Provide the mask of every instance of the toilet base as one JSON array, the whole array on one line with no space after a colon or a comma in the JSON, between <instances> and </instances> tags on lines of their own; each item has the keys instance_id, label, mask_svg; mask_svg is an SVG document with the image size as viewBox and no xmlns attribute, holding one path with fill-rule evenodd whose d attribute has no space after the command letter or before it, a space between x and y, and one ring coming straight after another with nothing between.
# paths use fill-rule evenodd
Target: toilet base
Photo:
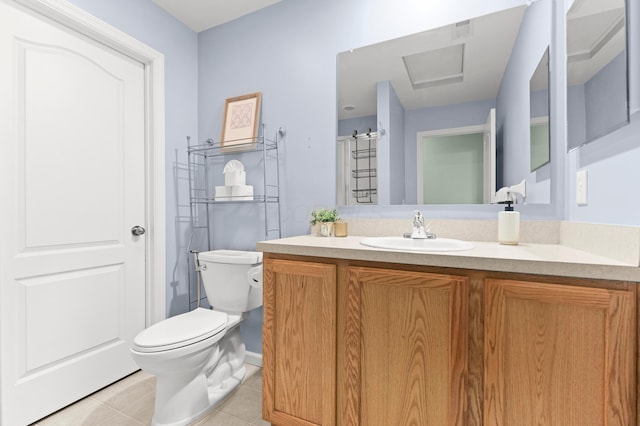
<instances>
[{"instance_id":1,"label":"toilet base","mask_svg":"<svg viewBox=\"0 0 640 426\"><path fill-rule=\"evenodd\" d=\"M211 410L222 402L242 381L247 373L244 364L246 351L237 322L211 350L203 367L193 375L191 380L185 385L185 374L173 374L169 371L165 374L157 374L156 397L154 414L151 425L156 426L184 426L192 423L207 415Z\"/></svg>"},{"instance_id":2,"label":"toilet base","mask_svg":"<svg viewBox=\"0 0 640 426\"><path fill-rule=\"evenodd\" d=\"M180 420L176 422L167 423L165 422L158 422L155 417L151 421L152 426L186 426L203 418L221 402L233 391L234 391L244 378L246 374L246 368L243 366L240 370L236 371L233 375L215 387L208 389L209 402L206 407L189 417Z\"/></svg>"},{"instance_id":3,"label":"toilet base","mask_svg":"<svg viewBox=\"0 0 640 426\"><path fill-rule=\"evenodd\" d=\"M224 382L217 386L209 389L209 398L212 403L212 407L216 406L226 398L232 391L236 389L238 385L242 382L246 374L246 368L243 366L240 370L236 371L231 377L227 378Z\"/></svg>"}]
</instances>

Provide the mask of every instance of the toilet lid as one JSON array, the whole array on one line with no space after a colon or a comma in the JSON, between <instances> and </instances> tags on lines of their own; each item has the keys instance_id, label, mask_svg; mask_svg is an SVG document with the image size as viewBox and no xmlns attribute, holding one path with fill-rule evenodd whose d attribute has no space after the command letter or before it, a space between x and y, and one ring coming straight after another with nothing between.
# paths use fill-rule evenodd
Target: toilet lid
<instances>
[{"instance_id":1,"label":"toilet lid","mask_svg":"<svg viewBox=\"0 0 640 426\"><path fill-rule=\"evenodd\" d=\"M146 329L137 335L134 340L134 348L141 352L157 352L186 346L206 339L224 331L226 327L229 316L225 313L202 308L198 309L166 319L157 323Z\"/></svg>"},{"instance_id":2,"label":"toilet lid","mask_svg":"<svg viewBox=\"0 0 640 426\"><path fill-rule=\"evenodd\" d=\"M222 249L204 252L198 253L198 259L202 261L208 262L230 264L257 264L262 263L263 257L263 252L250 251L228 250Z\"/></svg>"}]
</instances>

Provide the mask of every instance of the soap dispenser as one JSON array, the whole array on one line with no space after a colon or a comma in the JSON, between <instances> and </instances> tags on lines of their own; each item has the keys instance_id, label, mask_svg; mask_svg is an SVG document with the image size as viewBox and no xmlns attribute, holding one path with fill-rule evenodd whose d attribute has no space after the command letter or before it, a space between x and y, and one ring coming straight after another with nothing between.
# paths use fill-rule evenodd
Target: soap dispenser
<instances>
[{"instance_id":1,"label":"soap dispenser","mask_svg":"<svg viewBox=\"0 0 640 426\"><path fill-rule=\"evenodd\" d=\"M506 245L515 245L519 244L520 230L520 213L514 210L513 204L517 202L517 193L524 197L526 194L526 182L524 179L520 184L509 187L501 188L496 194L496 201L501 204L507 204L504 210L498 213L498 243Z\"/></svg>"},{"instance_id":2,"label":"soap dispenser","mask_svg":"<svg viewBox=\"0 0 640 426\"><path fill-rule=\"evenodd\" d=\"M516 245L519 243L520 219L520 213L514 210L511 201L508 201L504 211L498 212L498 240L500 244L511 245Z\"/></svg>"}]
</instances>

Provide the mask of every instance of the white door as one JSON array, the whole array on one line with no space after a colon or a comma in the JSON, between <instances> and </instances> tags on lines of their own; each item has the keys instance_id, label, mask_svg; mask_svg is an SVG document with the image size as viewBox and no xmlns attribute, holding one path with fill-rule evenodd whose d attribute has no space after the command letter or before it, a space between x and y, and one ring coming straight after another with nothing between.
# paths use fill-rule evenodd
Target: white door
<instances>
[{"instance_id":1,"label":"white door","mask_svg":"<svg viewBox=\"0 0 640 426\"><path fill-rule=\"evenodd\" d=\"M145 325L145 236L132 236L131 228L136 225L145 226L144 66L59 24L40 18L0 1L0 399L0 423L5 426L23 425L36 420L136 370L129 352L132 339Z\"/></svg>"}]
</instances>

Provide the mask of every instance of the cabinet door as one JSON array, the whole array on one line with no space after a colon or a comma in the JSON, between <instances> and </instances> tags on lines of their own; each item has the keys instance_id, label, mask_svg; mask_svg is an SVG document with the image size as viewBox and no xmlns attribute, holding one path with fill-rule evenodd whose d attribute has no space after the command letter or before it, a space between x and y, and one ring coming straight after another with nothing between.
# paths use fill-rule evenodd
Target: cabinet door
<instances>
[{"instance_id":1,"label":"cabinet door","mask_svg":"<svg viewBox=\"0 0 640 426\"><path fill-rule=\"evenodd\" d=\"M595 425L635 425L635 298L632 291L615 290L504 280L486 280L485 357L485 425Z\"/></svg>"},{"instance_id":2,"label":"cabinet door","mask_svg":"<svg viewBox=\"0 0 640 426\"><path fill-rule=\"evenodd\" d=\"M463 277L426 273L355 267L349 270L346 313L346 411L343 415L349 425L383 426L404 425L464 425L465 421L468 323L468 279Z\"/></svg>"},{"instance_id":3,"label":"cabinet door","mask_svg":"<svg viewBox=\"0 0 640 426\"><path fill-rule=\"evenodd\" d=\"M319 263L266 259L264 263L264 316L263 339L263 417L274 424L306 426L319 425L335 425L336 335L336 266Z\"/></svg>"}]
</instances>

